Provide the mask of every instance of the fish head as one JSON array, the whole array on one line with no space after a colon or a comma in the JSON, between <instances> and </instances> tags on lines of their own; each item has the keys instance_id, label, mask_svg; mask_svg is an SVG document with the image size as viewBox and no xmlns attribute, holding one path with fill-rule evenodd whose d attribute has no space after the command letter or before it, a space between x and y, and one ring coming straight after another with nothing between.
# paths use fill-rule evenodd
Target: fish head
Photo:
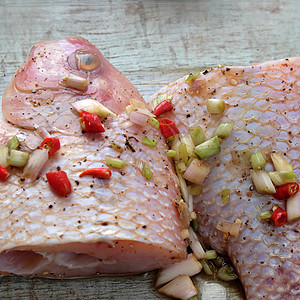
<instances>
[{"instance_id":1,"label":"fish head","mask_svg":"<svg viewBox=\"0 0 300 300\"><path fill-rule=\"evenodd\" d=\"M39 127L43 127L50 131L57 131L76 134L81 131L78 120L78 116L71 108L71 104L78 100L89 98L95 99L116 114L121 114L132 98L143 100L140 94L126 78L123 74L107 61L98 49L85 39L80 37L75 37L54 41L45 41L34 44L26 60L9 84L3 96L2 107L4 117L10 122L21 127L33 130ZM78 89L67 85L66 80L67 76L76 76L86 83Z\"/></svg>"}]
</instances>

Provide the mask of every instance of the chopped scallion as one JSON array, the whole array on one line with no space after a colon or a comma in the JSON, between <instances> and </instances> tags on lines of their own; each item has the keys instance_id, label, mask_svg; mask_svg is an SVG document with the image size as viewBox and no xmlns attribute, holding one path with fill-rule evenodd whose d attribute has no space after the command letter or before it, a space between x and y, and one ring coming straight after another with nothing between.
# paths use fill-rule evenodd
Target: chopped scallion
<instances>
[{"instance_id":1,"label":"chopped scallion","mask_svg":"<svg viewBox=\"0 0 300 300\"><path fill-rule=\"evenodd\" d=\"M181 161L177 163L177 167L178 169L181 173L185 172L187 168L185 163L182 161Z\"/></svg>"},{"instance_id":2,"label":"chopped scallion","mask_svg":"<svg viewBox=\"0 0 300 300\"><path fill-rule=\"evenodd\" d=\"M221 193L222 203L228 203L230 200L230 190L231 189L227 188L223 190L222 191Z\"/></svg>"},{"instance_id":3,"label":"chopped scallion","mask_svg":"<svg viewBox=\"0 0 300 300\"><path fill-rule=\"evenodd\" d=\"M195 147L194 152L198 157L202 160L215 155L219 153L221 151L220 144L219 140L217 136L214 137L206 141Z\"/></svg>"},{"instance_id":4,"label":"chopped scallion","mask_svg":"<svg viewBox=\"0 0 300 300\"><path fill-rule=\"evenodd\" d=\"M8 164L7 161L9 152L8 151L8 147L4 146L0 146L0 165L5 168L9 165Z\"/></svg>"},{"instance_id":5,"label":"chopped scallion","mask_svg":"<svg viewBox=\"0 0 300 300\"><path fill-rule=\"evenodd\" d=\"M271 211L266 211L264 212L263 212L259 215L260 219L265 220L267 220L271 218L273 212Z\"/></svg>"},{"instance_id":6,"label":"chopped scallion","mask_svg":"<svg viewBox=\"0 0 300 300\"><path fill-rule=\"evenodd\" d=\"M275 186L280 186L286 184L286 183L297 182L297 178L294 172L292 171L270 171L272 172L268 172L268 174Z\"/></svg>"},{"instance_id":7,"label":"chopped scallion","mask_svg":"<svg viewBox=\"0 0 300 300\"><path fill-rule=\"evenodd\" d=\"M200 127L194 127L196 128L192 128L190 131L191 138L195 146L197 146L205 141L205 135L203 129Z\"/></svg>"},{"instance_id":8,"label":"chopped scallion","mask_svg":"<svg viewBox=\"0 0 300 300\"><path fill-rule=\"evenodd\" d=\"M222 99L218 99L212 98L207 100L207 109L209 113L214 114L220 114L224 112L225 108L225 101Z\"/></svg>"},{"instance_id":9,"label":"chopped scallion","mask_svg":"<svg viewBox=\"0 0 300 300\"><path fill-rule=\"evenodd\" d=\"M195 72L197 73L193 73L189 74L189 75L185 81L188 82L192 81L192 80L197 78L202 74L199 72Z\"/></svg>"},{"instance_id":10,"label":"chopped scallion","mask_svg":"<svg viewBox=\"0 0 300 300\"><path fill-rule=\"evenodd\" d=\"M167 150L167 152L166 152L168 157L173 158L177 156L177 152L174 150Z\"/></svg>"},{"instance_id":11,"label":"chopped scallion","mask_svg":"<svg viewBox=\"0 0 300 300\"><path fill-rule=\"evenodd\" d=\"M157 105L166 100L172 100L173 96L171 95L169 95L166 93L162 94L158 94L158 96L154 99L152 101L152 109L154 110Z\"/></svg>"},{"instance_id":12,"label":"chopped scallion","mask_svg":"<svg viewBox=\"0 0 300 300\"><path fill-rule=\"evenodd\" d=\"M185 164L186 166L188 161L188 156L187 147L185 143L181 143L178 147L179 159L182 159Z\"/></svg>"},{"instance_id":13,"label":"chopped scallion","mask_svg":"<svg viewBox=\"0 0 300 300\"><path fill-rule=\"evenodd\" d=\"M148 121L149 124L157 129L159 129L159 121L153 117L151 116L149 116Z\"/></svg>"},{"instance_id":14,"label":"chopped scallion","mask_svg":"<svg viewBox=\"0 0 300 300\"><path fill-rule=\"evenodd\" d=\"M276 171L293 171L293 169L292 167L287 161L284 157L279 154L275 153L272 153L271 156L272 161L274 165Z\"/></svg>"},{"instance_id":15,"label":"chopped scallion","mask_svg":"<svg viewBox=\"0 0 300 300\"><path fill-rule=\"evenodd\" d=\"M153 173L150 169L148 165L148 164L145 163L143 166L142 171L143 176L148 180L150 180L152 177Z\"/></svg>"},{"instance_id":16,"label":"chopped scallion","mask_svg":"<svg viewBox=\"0 0 300 300\"><path fill-rule=\"evenodd\" d=\"M149 138L145 136L142 141L142 143L148 146L152 147L156 147L157 143L157 141L153 139Z\"/></svg>"},{"instance_id":17,"label":"chopped scallion","mask_svg":"<svg viewBox=\"0 0 300 300\"><path fill-rule=\"evenodd\" d=\"M12 166L20 167L24 167L27 163L29 158L29 154L30 153L17 150L12 149L10 152L10 154L7 160L8 164Z\"/></svg>"},{"instance_id":18,"label":"chopped scallion","mask_svg":"<svg viewBox=\"0 0 300 300\"><path fill-rule=\"evenodd\" d=\"M197 184L189 186L189 193L192 195L197 195L201 194L201 193L203 189L204 188L200 185L195 185Z\"/></svg>"},{"instance_id":19,"label":"chopped scallion","mask_svg":"<svg viewBox=\"0 0 300 300\"><path fill-rule=\"evenodd\" d=\"M105 158L106 164L111 167L118 168L124 168L127 164L127 162L123 160L114 158Z\"/></svg>"},{"instance_id":20,"label":"chopped scallion","mask_svg":"<svg viewBox=\"0 0 300 300\"><path fill-rule=\"evenodd\" d=\"M8 141L7 146L10 150L12 149L14 150L18 148L19 144L20 144L18 139L17 136L14 136Z\"/></svg>"},{"instance_id":21,"label":"chopped scallion","mask_svg":"<svg viewBox=\"0 0 300 300\"><path fill-rule=\"evenodd\" d=\"M115 151L116 151L120 153L122 153L124 150L121 146L113 141L110 141L109 143Z\"/></svg>"},{"instance_id":22,"label":"chopped scallion","mask_svg":"<svg viewBox=\"0 0 300 300\"><path fill-rule=\"evenodd\" d=\"M251 155L250 160L251 165L254 170L258 170L263 169L266 165L266 161L260 150L257 150L256 152Z\"/></svg>"},{"instance_id":23,"label":"chopped scallion","mask_svg":"<svg viewBox=\"0 0 300 300\"><path fill-rule=\"evenodd\" d=\"M211 262L206 259L201 259L200 261L202 265L204 272L208 275L214 275L215 271L215 267L214 266Z\"/></svg>"},{"instance_id":24,"label":"chopped scallion","mask_svg":"<svg viewBox=\"0 0 300 300\"><path fill-rule=\"evenodd\" d=\"M219 124L219 125L216 130L214 135L219 137L220 138L224 139L228 138L233 128L234 124L234 122L226 122Z\"/></svg>"},{"instance_id":25,"label":"chopped scallion","mask_svg":"<svg viewBox=\"0 0 300 300\"><path fill-rule=\"evenodd\" d=\"M237 279L238 277L234 269L230 265L226 265L224 266L223 266L218 270L217 275L218 278L224 281L229 281Z\"/></svg>"},{"instance_id":26,"label":"chopped scallion","mask_svg":"<svg viewBox=\"0 0 300 300\"><path fill-rule=\"evenodd\" d=\"M193 228L194 232L198 232L198 223L196 219L193 219L191 222L191 227Z\"/></svg>"},{"instance_id":27,"label":"chopped scallion","mask_svg":"<svg viewBox=\"0 0 300 300\"><path fill-rule=\"evenodd\" d=\"M207 250L206 253L206 259L208 259L208 260L217 258L217 252L214 250Z\"/></svg>"},{"instance_id":28,"label":"chopped scallion","mask_svg":"<svg viewBox=\"0 0 300 300\"><path fill-rule=\"evenodd\" d=\"M272 182L267 172L263 170L252 170L251 168L250 172L250 176L256 188L257 192L263 194L268 193L272 194L276 192L275 187Z\"/></svg>"}]
</instances>

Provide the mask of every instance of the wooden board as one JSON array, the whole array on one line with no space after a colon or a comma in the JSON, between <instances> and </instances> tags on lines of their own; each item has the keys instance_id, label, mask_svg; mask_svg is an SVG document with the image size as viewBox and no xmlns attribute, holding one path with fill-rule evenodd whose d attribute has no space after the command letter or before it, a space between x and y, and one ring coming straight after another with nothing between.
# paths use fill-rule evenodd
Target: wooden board
<instances>
[{"instance_id":1,"label":"wooden board","mask_svg":"<svg viewBox=\"0 0 300 300\"><path fill-rule=\"evenodd\" d=\"M162 0L152 1L92 1L76 0L70 1L0 0L0 94L2 95L7 84L27 55L32 45L41 40L50 40L79 35L88 39L103 53L106 58L128 77L146 99L162 86L188 73L205 69L220 64L244 64L299 55L300 43L300 7L298 1L256 1L252 0L242 1L193 0L183 1ZM137 299L158 299L162 297L154 291L155 271L145 274L122 277L105 277L70 280L55 280L23 278L14 276L0 279L0 299ZM244 299L240 283L226 284L202 275L195 278L200 299Z\"/></svg>"}]
</instances>

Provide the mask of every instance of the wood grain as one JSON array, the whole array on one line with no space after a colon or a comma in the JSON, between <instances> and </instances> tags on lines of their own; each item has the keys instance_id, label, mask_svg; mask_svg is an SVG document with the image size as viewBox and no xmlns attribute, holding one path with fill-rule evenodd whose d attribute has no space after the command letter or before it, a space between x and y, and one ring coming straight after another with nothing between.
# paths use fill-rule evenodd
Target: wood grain
<instances>
[{"instance_id":1,"label":"wood grain","mask_svg":"<svg viewBox=\"0 0 300 300\"><path fill-rule=\"evenodd\" d=\"M27 55L32 45L41 40L52 40L70 36L82 36L88 39L103 53L106 58L128 77L146 99L162 86L188 73L206 69L219 64L244 64L299 55L300 43L300 7L298 1L232 1L202 0L174 1L170 0L158 1L90 1L76 0L70 1L0 0L0 91L2 95L9 81ZM23 278L14 276L1 278L0 299L127 299L161 299L153 287L155 272L145 274L123 277L105 277L69 280L55 280ZM221 283L203 275L195 277L200 299L244 299L240 284Z\"/></svg>"}]
</instances>

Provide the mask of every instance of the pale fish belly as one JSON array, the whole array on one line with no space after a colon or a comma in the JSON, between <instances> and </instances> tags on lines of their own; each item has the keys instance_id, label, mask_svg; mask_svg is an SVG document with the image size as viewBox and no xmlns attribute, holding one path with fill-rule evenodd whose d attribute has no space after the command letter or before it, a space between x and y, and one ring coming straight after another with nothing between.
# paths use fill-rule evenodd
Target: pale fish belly
<instances>
[{"instance_id":1,"label":"pale fish belly","mask_svg":"<svg viewBox=\"0 0 300 300\"><path fill-rule=\"evenodd\" d=\"M194 198L198 212L200 234L212 247L222 253L228 254L238 273L248 299L300 299L300 249L299 220L279 227L258 218L261 212L271 209L276 204L285 209L285 202L276 200L271 196L257 194L249 175L250 171L249 154L259 149L266 155L268 162L266 169L271 168L270 152L274 151L284 155L293 167L299 180L300 174L300 109L300 58L291 58L246 66L221 66L204 72L196 79L186 83L187 76L163 88L149 99L150 102L159 94L167 93L173 97L171 101L175 108L175 115L170 114L181 132L185 133L192 127L201 125L206 133L207 138L211 137L219 124L223 122L234 121L234 128L229 138L221 144L221 153L207 160L214 167L204 182L202 195ZM216 229L217 223L221 220L233 221L238 218L243 222L238 236L225 241L221 232ZM207 112L206 100L210 98L222 98L227 102L225 112L220 115L213 115ZM231 192L231 198L228 204L221 203L221 191L228 187Z\"/></svg>"},{"instance_id":2,"label":"pale fish belly","mask_svg":"<svg viewBox=\"0 0 300 300\"><path fill-rule=\"evenodd\" d=\"M6 182L0 182L0 273L30 276L63 277L74 277L104 274L119 274L143 272L159 268L186 257L186 244L181 235L183 227L176 204L180 197L178 182L172 164L166 153L166 144L159 131L148 124L143 128L132 123L124 108L130 104L130 97L143 101L139 93L122 74L106 61L99 51L87 41L81 38L72 38L51 42L41 42L34 46L24 64L12 80L4 94L2 106L5 116L13 125L7 123L1 117L0 144L5 145L12 136L17 135L21 142L20 149L31 153L28 141L38 138L42 128L60 139L61 149L51 157L38 179L34 181L23 175L23 169L10 167L10 176ZM71 104L78 100L92 97L113 111L117 115L102 120L105 128L105 133L90 134L83 133L78 120L79 116L72 108ZM51 190L45 175L48 171L64 170L67 174L72 185L72 193L65 197L58 196ZM112 175L109 180L99 179L89 176L79 177L80 173L89 168L107 167L105 157L118 158L127 162L127 166L121 169L111 168ZM64 85L62 79L68 72L86 78L88 87L83 92ZM146 162L154 174L149 181L141 174L141 169ZM153 148L141 143L145 136L157 140L157 146ZM74 55L78 55L86 63L83 67L77 62L74 66ZM111 140L123 148L122 154L111 147Z\"/></svg>"}]
</instances>

